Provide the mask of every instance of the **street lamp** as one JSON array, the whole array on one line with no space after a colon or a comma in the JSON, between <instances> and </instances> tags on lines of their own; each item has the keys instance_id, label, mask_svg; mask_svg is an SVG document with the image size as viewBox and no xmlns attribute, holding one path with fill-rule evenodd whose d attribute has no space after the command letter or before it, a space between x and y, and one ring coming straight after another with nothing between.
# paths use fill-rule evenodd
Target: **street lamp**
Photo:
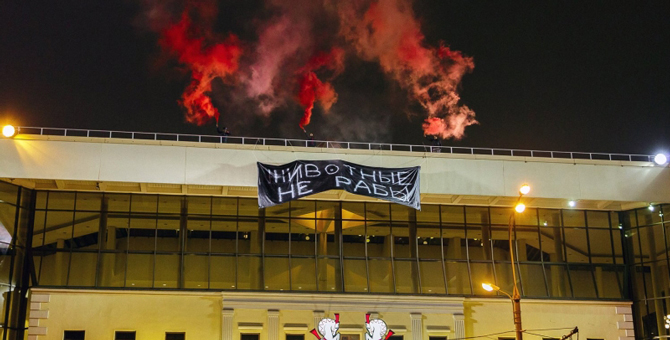
<instances>
[{"instance_id":1,"label":"street lamp","mask_svg":"<svg viewBox=\"0 0 670 340\"><path fill-rule=\"evenodd\" d=\"M17 133L17 129L14 126L10 125L4 125L2 129L2 135L6 138L10 138L14 137Z\"/></svg>"}]
</instances>

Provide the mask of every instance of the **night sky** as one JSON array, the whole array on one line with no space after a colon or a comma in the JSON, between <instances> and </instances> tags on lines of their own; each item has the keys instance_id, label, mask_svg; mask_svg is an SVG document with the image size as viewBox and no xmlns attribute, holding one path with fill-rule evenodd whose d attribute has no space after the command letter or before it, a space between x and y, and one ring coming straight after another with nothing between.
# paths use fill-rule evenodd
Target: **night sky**
<instances>
[{"instance_id":1,"label":"night sky","mask_svg":"<svg viewBox=\"0 0 670 340\"><path fill-rule=\"evenodd\" d=\"M482 147L651 154L670 150L670 8L667 1L530 1L415 0L414 9L428 44L437 45L441 41L475 60L474 72L465 75L460 87L461 102L474 110L480 124L467 127L462 141L446 140L443 145ZM15 125L134 131L215 134L213 122L202 127L185 122L183 110L177 102L190 79L177 64L162 57L156 34L142 28L140 0L108 1L98 0L26 1L3 2L0 18L0 124L11 120ZM317 107L308 129L319 139L425 144L419 115L406 115L419 107L379 69L378 64L347 57L346 71L332 82L340 98L327 116ZM242 106L227 106L225 98L235 85L214 81L214 102L221 112L223 124L231 127L233 135L290 138L305 137L297 125L303 110L295 103L288 103L266 118L248 111ZM222 33L232 32L253 42L255 25L267 17L262 0L221 0L216 30Z\"/></svg>"}]
</instances>

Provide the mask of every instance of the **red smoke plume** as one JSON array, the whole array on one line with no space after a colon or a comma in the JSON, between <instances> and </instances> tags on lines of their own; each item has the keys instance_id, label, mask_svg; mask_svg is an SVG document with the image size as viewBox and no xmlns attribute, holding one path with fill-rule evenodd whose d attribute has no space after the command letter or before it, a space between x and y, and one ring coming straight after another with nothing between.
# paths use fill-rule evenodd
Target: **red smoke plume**
<instances>
[{"instance_id":1,"label":"red smoke plume","mask_svg":"<svg viewBox=\"0 0 670 340\"><path fill-rule=\"evenodd\" d=\"M209 95L212 90L211 83L217 77L223 78L234 73L238 68L238 61L242 53L238 38L231 34L222 42L208 44L202 36L212 36L211 32L204 32L192 24L192 20L189 16L189 11L194 11L202 17L212 17L212 12L216 13L216 9L199 2L198 6L188 6L182 15L180 21L171 25L162 32L161 46L173 56L190 71L192 80L190 85L186 89L179 103L186 108L186 120L201 126L213 118L218 122L220 113L212 103Z\"/></svg>"},{"instance_id":2,"label":"red smoke plume","mask_svg":"<svg viewBox=\"0 0 670 340\"><path fill-rule=\"evenodd\" d=\"M427 45L412 11L412 3L408 0L380 0L367 3L344 1L338 3L338 13L340 17L341 30L340 34L356 48L358 55L367 60L378 60L382 69L407 90L410 97L418 101L424 108L428 116L423 126L425 134L431 134L446 138L462 139L465 127L477 123L474 112L466 106L459 104L460 98L457 89L463 74L473 71L474 65L472 58L463 56L459 51L452 51L447 47L434 48Z\"/></svg>"},{"instance_id":3,"label":"red smoke plume","mask_svg":"<svg viewBox=\"0 0 670 340\"><path fill-rule=\"evenodd\" d=\"M300 128L304 130L306 126L310 123L312 111L317 100L326 113L337 100L337 94L332 86L329 82L322 82L314 72L324 68L332 72L331 79L340 74L344 68L344 50L334 47L327 53L321 52L312 57L307 64L299 72L299 76L298 83L299 87L298 100L305 109L303 116L299 124Z\"/></svg>"}]
</instances>

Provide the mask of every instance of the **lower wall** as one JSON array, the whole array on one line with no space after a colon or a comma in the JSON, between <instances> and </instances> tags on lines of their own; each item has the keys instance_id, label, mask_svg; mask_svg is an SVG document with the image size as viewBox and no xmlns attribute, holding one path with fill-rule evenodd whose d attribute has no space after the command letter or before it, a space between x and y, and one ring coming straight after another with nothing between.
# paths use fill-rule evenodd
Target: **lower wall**
<instances>
[{"instance_id":1,"label":"lower wall","mask_svg":"<svg viewBox=\"0 0 670 340\"><path fill-rule=\"evenodd\" d=\"M334 313L340 313L340 333L354 340L365 340L365 313L372 313L372 318L382 318L391 330L409 340L427 340L433 336L454 338L492 335L488 338L514 337L511 302L507 299L385 295L323 294L208 292L67 290L55 289L33 289L31 293L29 340L62 340L64 330L85 330L87 339L114 340L114 331L136 331L138 340L165 340L165 332L185 332L187 340L239 340L242 333L259 334L259 340L286 340L286 334L302 334L305 340L315 340L309 332L322 317L334 318ZM526 339L559 338L575 327L579 327L581 339L629 340L633 337L629 302L558 301L553 300L521 300L522 322Z\"/></svg>"}]
</instances>

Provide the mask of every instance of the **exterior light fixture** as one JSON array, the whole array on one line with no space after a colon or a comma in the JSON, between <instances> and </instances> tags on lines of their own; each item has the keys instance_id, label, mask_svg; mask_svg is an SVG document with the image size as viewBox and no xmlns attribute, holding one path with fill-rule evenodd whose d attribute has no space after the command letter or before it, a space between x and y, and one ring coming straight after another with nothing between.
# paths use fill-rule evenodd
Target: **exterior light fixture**
<instances>
[{"instance_id":1,"label":"exterior light fixture","mask_svg":"<svg viewBox=\"0 0 670 340\"><path fill-rule=\"evenodd\" d=\"M515 207L516 212L521 213L525 211L526 206L522 203L518 203Z\"/></svg>"},{"instance_id":2,"label":"exterior light fixture","mask_svg":"<svg viewBox=\"0 0 670 340\"><path fill-rule=\"evenodd\" d=\"M570 207L574 207L576 206L576 202L574 200L570 200L568 203L569 208Z\"/></svg>"},{"instance_id":3,"label":"exterior light fixture","mask_svg":"<svg viewBox=\"0 0 670 340\"><path fill-rule=\"evenodd\" d=\"M648 209L653 212L655 209L653 205L654 204L649 204Z\"/></svg>"},{"instance_id":4,"label":"exterior light fixture","mask_svg":"<svg viewBox=\"0 0 670 340\"><path fill-rule=\"evenodd\" d=\"M520 187L519 192L522 195L526 195L530 192L531 188L528 184L524 184Z\"/></svg>"},{"instance_id":5,"label":"exterior light fixture","mask_svg":"<svg viewBox=\"0 0 670 340\"><path fill-rule=\"evenodd\" d=\"M10 125L5 125L2 129L2 133L3 137L7 138L11 138L15 137L17 133L17 129L14 126Z\"/></svg>"},{"instance_id":6,"label":"exterior light fixture","mask_svg":"<svg viewBox=\"0 0 670 340\"><path fill-rule=\"evenodd\" d=\"M656 154L654 158L654 163L660 166L663 166L667 164L668 162L668 158L665 154L661 153L657 154Z\"/></svg>"},{"instance_id":7,"label":"exterior light fixture","mask_svg":"<svg viewBox=\"0 0 670 340\"><path fill-rule=\"evenodd\" d=\"M497 286L490 283L483 283L481 284L483 289L490 292L495 290L496 291L500 290L501 289Z\"/></svg>"}]
</instances>

